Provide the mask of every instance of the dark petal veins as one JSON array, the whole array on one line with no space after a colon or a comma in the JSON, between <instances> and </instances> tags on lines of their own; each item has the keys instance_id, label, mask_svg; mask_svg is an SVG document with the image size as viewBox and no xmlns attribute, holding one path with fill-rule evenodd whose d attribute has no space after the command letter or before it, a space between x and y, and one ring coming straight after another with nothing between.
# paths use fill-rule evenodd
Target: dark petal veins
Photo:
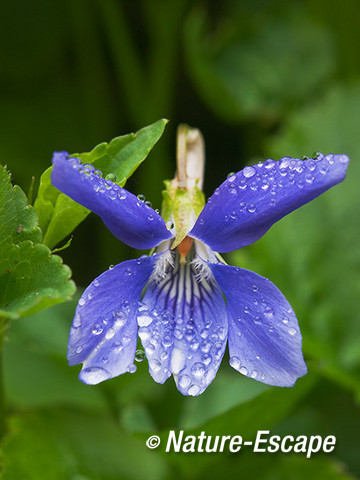
<instances>
[{"instance_id":1,"label":"dark petal veins","mask_svg":"<svg viewBox=\"0 0 360 480\"><path fill-rule=\"evenodd\" d=\"M307 372L301 349L301 336L297 320L291 307L280 291L267 279L247 270L221 264L209 264L217 281L224 292L227 301L229 325L228 329L230 362L231 366L243 374L267 384L278 386L293 386L296 380Z\"/></svg>"},{"instance_id":2,"label":"dark petal veins","mask_svg":"<svg viewBox=\"0 0 360 480\"><path fill-rule=\"evenodd\" d=\"M325 156L321 154L317 159L302 160L285 157L279 161L268 160L262 164L246 167L241 171L228 178L214 193L204 208L189 235L202 241L218 252L228 252L253 243L264 235L273 224L289 213L310 201L344 179L349 160L346 155L330 155Z\"/></svg>"},{"instance_id":3,"label":"dark petal veins","mask_svg":"<svg viewBox=\"0 0 360 480\"><path fill-rule=\"evenodd\" d=\"M54 186L74 200L100 216L104 223L116 237L131 247L139 249L151 249L163 241L172 237L171 233L167 229L165 223L158 213L134 195L110 181L102 178L94 172L92 165L84 166L76 158L69 158L67 152L56 152L53 157L53 169L51 175L51 179Z\"/></svg>"},{"instance_id":4,"label":"dark petal veins","mask_svg":"<svg viewBox=\"0 0 360 480\"><path fill-rule=\"evenodd\" d=\"M197 281L195 266L188 264L180 265L177 258L175 267L169 267L166 277L161 282L151 281L143 299L143 309L139 318L139 335L142 341L149 363L149 372L157 382L162 383L173 373L178 389L182 394L195 396L201 394L215 377L225 350L227 337L227 317L226 308L222 293L215 282L209 283L205 280Z\"/></svg>"},{"instance_id":5,"label":"dark petal veins","mask_svg":"<svg viewBox=\"0 0 360 480\"><path fill-rule=\"evenodd\" d=\"M137 341L137 310L142 290L146 284L154 268L158 255L124 262L103 273L90 284L84 292L79 301L71 329L68 346L68 359L70 366L83 362L83 367L79 377L84 383L95 384L128 371L133 365Z\"/></svg>"}]
</instances>

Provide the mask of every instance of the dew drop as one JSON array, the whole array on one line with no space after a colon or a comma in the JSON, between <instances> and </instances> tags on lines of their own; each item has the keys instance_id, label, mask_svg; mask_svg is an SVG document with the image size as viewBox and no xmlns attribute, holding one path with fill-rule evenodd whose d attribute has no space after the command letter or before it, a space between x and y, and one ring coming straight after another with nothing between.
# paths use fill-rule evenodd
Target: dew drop
<instances>
[{"instance_id":1,"label":"dew drop","mask_svg":"<svg viewBox=\"0 0 360 480\"><path fill-rule=\"evenodd\" d=\"M307 173L305 176L305 181L310 184L313 182L314 178L312 174L311 173Z\"/></svg>"},{"instance_id":2,"label":"dew drop","mask_svg":"<svg viewBox=\"0 0 360 480\"><path fill-rule=\"evenodd\" d=\"M84 297L81 297L78 303L79 303L80 307L81 306L85 305L86 301Z\"/></svg>"},{"instance_id":3,"label":"dew drop","mask_svg":"<svg viewBox=\"0 0 360 480\"><path fill-rule=\"evenodd\" d=\"M142 194L138 194L140 195L137 195L138 200L141 202L145 202L145 196Z\"/></svg>"},{"instance_id":4,"label":"dew drop","mask_svg":"<svg viewBox=\"0 0 360 480\"><path fill-rule=\"evenodd\" d=\"M123 348L123 344L120 342L118 341L113 344L113 351L117 353L121 352L121 351Z\"/></svg>"},{"instance_id":5,"label":"dew drop","mask_svg":"<svg viewBox=\"0 0 360 480\"><path fill-rule=\"evenodd\" d=\"M100 335L103 331L103 327L102 324L98 323L96 323L92 328L92 334L96 335Z\"/></svg>"},{"instance_id":6,"label":"dew drop","mask_svg":"<svg viewBox=\"0 0 360 480\"><path fill-rule=\"evenodd\" d=\"M322 163L319 168L320 173L324 175L328 173L329 169L328 165L326 163Z\"/></svg>"},{"instance_id":7,"label":"dew drop","mask_svg":"<svg viewBox=\"0 0 360 480\"><path fill-rule=\"evenodd\" d=\"M163 338L163 339L162 343L164 347L170 347L173 343L173 341L170 335L165 335Z\"/></svg>"},{"instance_id":8,"label":"dew drop","mask_svg":"<svg viewBox=\"0 0 360 480\"><path fill-rule=\"evenodd\" d=\"M107 340L112 339L115 334L115 332L113 328L111 328L106 332L105 337Z\"/></svg>"},{"instance_id":9,"label":"dew drop","mask_svg":"<svg viewBox=\"0 0 360 480\"><path fill-rule=\"evenodd\" d=\"M97 384L101 382L110 378L111 378L111 373L106 370L100 367L90 367L83 369L80 373L79 377L84 383L89 384Z\"/></svg>"},{"instance_id":10,"label":"dew drop","mask_svg":"<svg viewBox=\"0 0 360 480\"><path fill-rule=\"evenodd\" d=\"M186 388L190 386L191 380L189 376L187 375L181 375L179 378L179 386L182 388Z\"/></svg>"},{"instance_id":11,"label":"dew drop","mask_svg":"<svg viewBox=\"0 0 360 480\"><path fill-rule=\"evenodd\" d=\"M259 288L257 285L252 285L252 288L253 292L257 292Z\"/></svg>"},{"instance_id":12,"label":"dew drop","mask_svg":"<svg viewBox=\"0 0 360 480\"><path fill-rule=\"evenodd\" d=\"M253 370L250 376L252 377L250 378L256 378L258 373L256 370Z\"/></svg>"},{"instance_id":13,"label":"dew drop","mask_svg":"<svg viewBox=\"0 0 360 480\"><path fill-rule=\"evenodd\" d=\"M255 168L251 166L246 166L243 171L243 175L247 178L249 178L256 174L256 170Z\"/></svg>"},{"instance_id":14,"label":"dew drop","mask_svg":"<svg viewBox=\"0 0 360 480\"><path fill-rule=\"evenodd\" d=\"M109 194L109 198L112 200L115 200L117 198L117 194L116 190L112 190L114 189L110 190Z\"/></svg>"},{"instance_id":15,"label":"dew drop","mask_svg":"<svg viewBox=\"0 0 360 480\"><path fill-rule=\"evenodd\" d=\"M296 329L294 328L289 328L288 333L293 336L296 334Z\"/></svg>"},{"instance_id":16,"label":"dew drop","mask_svg":"<svg viewBox=\"0 0 360 480\"><path fill-rule=\"evenodd\" d=\"M232 356L229 361L230 364L234 369L239 370L240 366L240 359L236 356Z\"/></svg>"},{"instance_id":17,"label":"dew drop","mask_svg":"<svg viewBox=\"0 0 360 480\"><path fill-rule=\"evenodd\" d=\"M149 363L150 368L155 372L159 372L161 369L161 365L160 361L159 361L155 359L151 359Z\"/></svg>"},{"instance_id":18,"label":"dew drop","mask_svg":"<svg viewBox=\"0 0 360 480\"><path fill-rule=\"evenodd\" d=\"M206 353L204 353L201 357L201 359L205 366L208 366L211 362L212 358L210 354Z\"/></svg>"},{"instance_id":19,"label":"dew drop","mask_svg":"<svg viewBox=\"0 0 360 480\"><path fill-rule=\"evenodd\" d=\"M247 208L247 211L250 213L254 213L256 210L256 206L253 204L249 204Z\"/></svg>"},{"instance_id":20,"label":"dew drop","mask_svg":"<svg viewBox=\"0 0 360 480\"><path fill-rule=\"evenodd\" d=\"M118 194L118 198L121 200L126 199L127 197L126 191L123 189L122 188Z\"/></svg>"},{"instance_id":21,"label":"dew drop","mask_svg":"<svg viewBox=\"0 0 360 480\"><path fill-rule=\"evenodd\" d=\"M240 367L239 372L244 375L246 376L248 375L248 371L246 367L245 366L241 366L243 367Z\"/></svg>"},{"instance_id":22,"label":"dew drop","mask_svg":"<svg viewBox=\"0 0 360 480\"><path fill-rule=\"evenodd\" d=\"M138 367L134 364L130 364L132 365L129 365L127 371L128 369L129 374L130 372L131 374L136 372L137 368Z\"/></svg>"},{"instance_id":23,"label":"dew drop","mask_svg":"<svg viewBox=\"0 0 360 480\"><path fill-rule=\"evenodd\" d=\"M109 173L105 176L105 180L110 181L114 183L117 181L117 175L113 173Z\"/></svg>"},{"instance_id":24,"label":"dew drop","mask_svg":"<svg viewBox=\"0 0 360 480\"><path fill-rule=\"evenodd\" d=\"M192 385L188 390L188 394L191 396L195 396L198 395L201 389L198 385Z\"/></svg>"}]
</instances>

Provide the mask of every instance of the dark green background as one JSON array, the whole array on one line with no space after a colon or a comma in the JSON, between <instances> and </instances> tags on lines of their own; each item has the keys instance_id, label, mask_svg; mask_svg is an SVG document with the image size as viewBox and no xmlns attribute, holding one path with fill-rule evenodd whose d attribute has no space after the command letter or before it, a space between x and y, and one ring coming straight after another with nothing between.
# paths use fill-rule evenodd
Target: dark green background
<instances>
[{"instance_id":1,"label":"dark green background","mask_svg":"<svg viewBox=\"0 0 360 480\"><path fill-rule=\"evenodd\" d=\"M282 290L295 309L303 335L303 348L310 372L291 389L271 388L240 376L224 362L215 381L200 398L184 398L177 392L171 379L163 386L155 384L148 375L146 361L138 365L138 371L90 388L77 381L78 367L68 367L65 360L67 336L76 302L61 305L13 323L7 333L4 360L9 430L2 449L3 479L94 480L240 477L263 479L354 479L359 472L360 325L359 304L360 277L359 220L360 30L358 1L258 1L116 0L3 0L1 4L0 55L0 162L12 170L14 179L26 192L33 174L37 181L43 170L49 166L53 150L89 151L95 144L138 129L164 116L171 119L163 137L126 187L137 194L145 194L155 208L160 208L162 180L174 175L175 130L180 121L202 129L207 149L205 192L208 196L227 175L247 164L273 157L310 155L315 151L349 154L351 161L345 182L280 222L257 244L227 256L228 261L268 277ZM253 438L258 428L280 434L337 435L337 447L331 455L316 454L309 460L302 455L266 454L166 455L162 446L152 452L145 447L146 436L173 428L216 434L242 434L246 440ZM91 215L75 232L72 246L62 253L79 287L84 287L110 265L138 255L115 240L98 219Z\"/></svg>"}]
</instances>

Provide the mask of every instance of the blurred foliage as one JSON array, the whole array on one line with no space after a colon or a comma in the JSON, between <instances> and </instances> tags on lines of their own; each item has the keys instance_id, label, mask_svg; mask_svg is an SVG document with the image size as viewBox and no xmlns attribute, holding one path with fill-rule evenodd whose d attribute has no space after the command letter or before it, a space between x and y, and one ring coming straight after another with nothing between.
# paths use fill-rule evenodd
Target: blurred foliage
<instances>
[{"instance_id":1,"label":"blurred foliage","mask_svg":"<svg viewBox=\"0 0 360 480\"><path fill-rule=\"evenodd\" d=\"M350 154L351 160L346 181L277 224L257 244L230 255L228 260L270 278L286 295L298 315L309 372L293 389L272 388L242 377L224 362L213 383L200 398L182 398L171 380L160 386L151 380L144 360L135 372L90 388L77 380L78 368L66 366L66 341L77 299L11 324L5 344L3 364L8 413L8 429L0 458L4 479L34 478L84 480L152 478L201 478L227 475L261 479L351 479L360 474L359 445L360 353L359 288L359 184L360 40L357 0L341 3L316 0L285 2L278 0L171 1L155 0L51 0L18 1L2 0L0 95L0 161L9 167L24 190L49 167L53 150L89 151L92 146L166 117L171 120L166 132L139 170L127 181L127 189L144 194L159 208L163 180L174 174L175 128L181 121L202 129L207 147L207 195L229 174L247 164L271 157L311 155L314 150ZM170 428L226 434L232 432L253 438L257 428L269 428L276 434L337 435L336 451L326 456L318 454L308 460L299 455L255 455L242 450L240 454L194 455L165 455L163 445L153 452L144 447L147 436L159 431L163 437ZM99 220L90 215L76 231L71 247L61 253L79 285L85 286L109 265L137 255L111 237ZM23 226L29 221L29 241L40 242L33 213L25 220L22 206L19 210ZM16 243L26 233L26 229L10 239ZM90 156L109 149L102 143ZM8 205L25 204L25 198L19 199ZM7 248L0 255L8 260Z\"/></svg>"}]
</instances>

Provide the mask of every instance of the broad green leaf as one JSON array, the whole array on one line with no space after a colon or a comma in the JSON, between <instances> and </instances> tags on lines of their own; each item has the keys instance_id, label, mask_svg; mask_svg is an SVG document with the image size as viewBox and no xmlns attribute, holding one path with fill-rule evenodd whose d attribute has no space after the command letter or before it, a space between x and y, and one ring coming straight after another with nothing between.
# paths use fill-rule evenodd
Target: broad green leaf
<instances>
[{"instance_id":1,"label":"broad green leaf","mask_svg":"<svg viewBox=\"0 0 360 480\"><path fill-rule=\"evenodd\" d=\"M37 218L33 208L27 202L26 196L18 186L12 187L9 175L4 167L0 167L0 230L1 234L0 243L0 320L4 321L8 319L29 315L39 310L69 299L76 289L73 282L69 280L71 273L69 268L62 264L62 260L59 256L53 255L45 245L38 243L41 239L41 231L37 225Z\"/></svg>"},{"instance_id":2,"label":"broad green leaf","mask_svg":"<svg viewBox=\"0 0 360 480\"><path fill-rule=\"evenodd\" d=\"M167 478L168 468L163 458L155 451L148 450L145 443L123 432L113 419L105 415L100 411L95 414L88 414L79 411L58 408L51 410L43 410L15 415L9 421L9 433L5 440L1 451L2 475L2 480L67 480L71 479L104 480L144 480L160 480Z\"/></svg>"},{"instance_id":3,"label":"broad green leaf","mask_svg":"<svg viewBox=\"0 0 360 480\"><path fill-rule=\"evenodd\" d=\"M92 164L105 175L113 172L117 177L117 183L122 186L144 160L161 136L167 123L164 118L136 132L115 138L109 143L101 143L90 152L71 155L81 159L83 163L88 163ZM86 217L91 212L75 202L51 185L51 174L52 166L41 175L38 194L34 206L39 218L39 224L44 234L44 243L51 249L73 231Z\"/></svg>"},{"instance_id":4,"label":"broad green leaf","mask_svg":"<svg viewBox=\"0 0 360 480\"><path fill-rule=\"evenodd\" d=\"M304 7L285 6L281 15L275 8L260 19L258 9L250 4L238 6L234 3L231 11L218 20L216 35L212 32L204 10L195 8L188 19L184 38L188 71L208 107L227 121L237 122L254 117L263 122L274 122L287 111L302 103L303 99L313 94L333 72L335 64L335 57L329 33L309 18Z\"/></svg>"}]
</instances>

